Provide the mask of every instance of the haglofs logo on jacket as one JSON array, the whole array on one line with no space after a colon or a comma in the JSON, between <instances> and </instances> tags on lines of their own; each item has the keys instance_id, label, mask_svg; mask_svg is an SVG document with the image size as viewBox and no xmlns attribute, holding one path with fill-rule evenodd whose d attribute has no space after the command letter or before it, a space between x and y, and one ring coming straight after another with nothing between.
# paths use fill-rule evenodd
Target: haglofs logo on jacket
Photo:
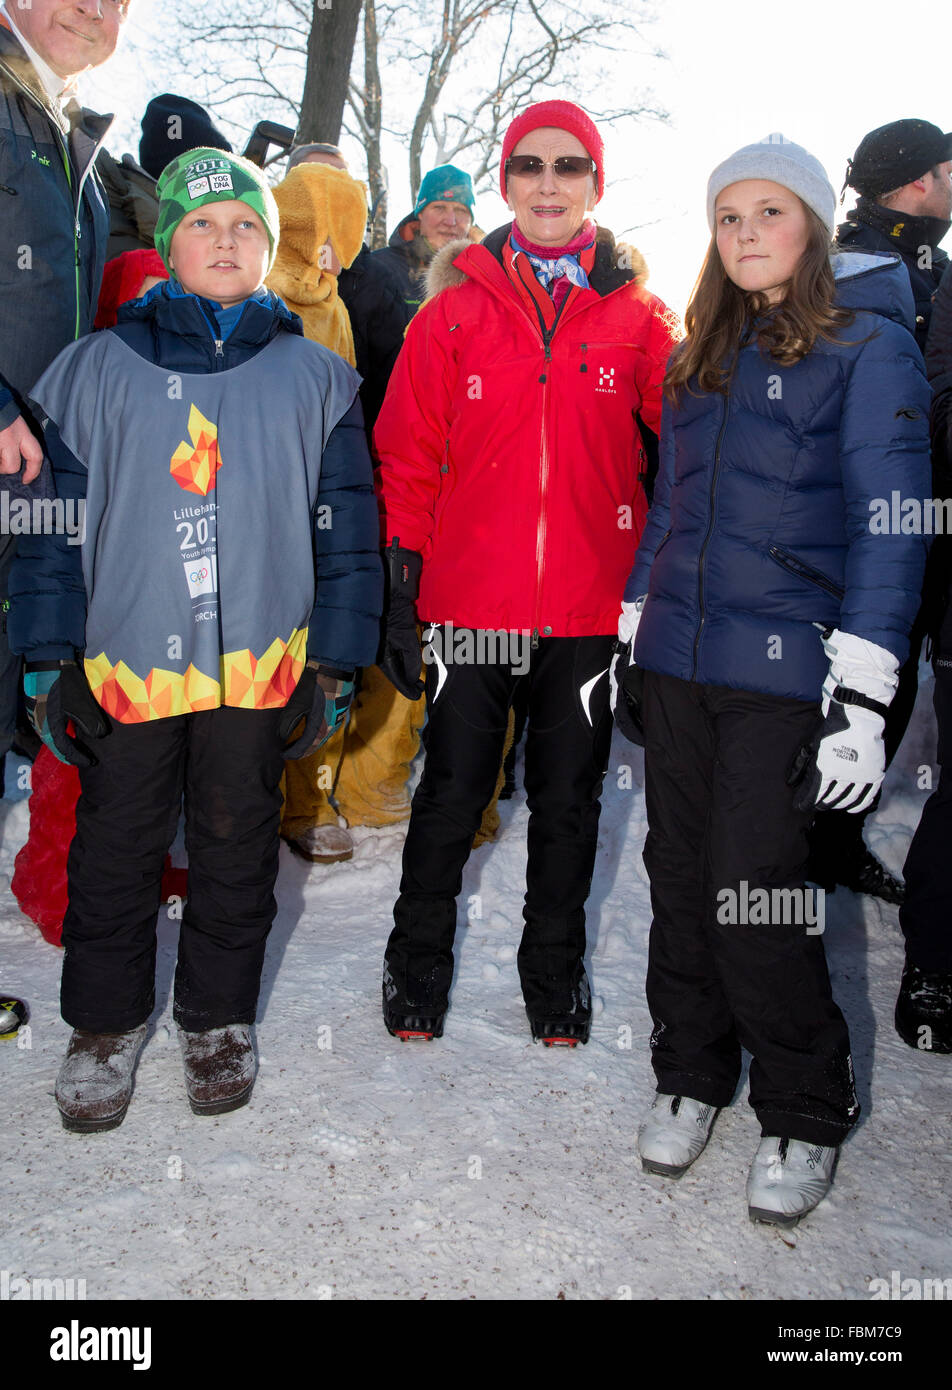
<instances>
[{"instance_id":1,"label":"haglofs logo on jacket","mask_svg":"<svg viewBox=\"0 0 952 1390\"><path fill-rule=\"evenodd\" d=\"M180 442L171 459L170 472L175 481L185 490L205 496L214 488L217 473L222 464L218 449L218 427L207 419L193 403L189 410L188 431L192 441L191 446L185 441Z\"/></svg>"},{"instance_id":2,"label":"haglofs logo on jacket","mask_svg":"<svg viewBox=\"0 0 952 1390\"><path fill-rule=\"evenodd\" d=\"M597 392L615 394L616 392L615 377L615 367L598 367L598 381L595 389Z\"/></svg>"}]
</instances>

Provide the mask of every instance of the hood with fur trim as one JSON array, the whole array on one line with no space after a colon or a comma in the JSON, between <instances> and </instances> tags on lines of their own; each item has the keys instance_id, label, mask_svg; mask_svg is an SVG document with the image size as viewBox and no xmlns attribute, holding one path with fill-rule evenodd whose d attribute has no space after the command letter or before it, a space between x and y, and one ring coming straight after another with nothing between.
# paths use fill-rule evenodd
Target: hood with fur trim
<instances>
[{"instance_id":1,"label":"hood with fur trim","mask_svg":"<svg viewBox=\"0 0 952 1390\"><path fill-rule=\"evenodd\" d=\"M454 264L456 258L473 244L470 238L461 238L451 242L436 252L429 265L426 277L426 300L431 299L444 290L460 285L468 278L466 270ZM596 238L597 244L614 247L617 265L625 274L623 278L643 286L648 280L648 266L643 254L636 248L624 242L616 242L611 232L599 226ZM483 244L494 242L500 238L500 233L509 231L508 226L491 234ZM493 244L486 247L495 254Z\"/></svg>"}]
</instances>

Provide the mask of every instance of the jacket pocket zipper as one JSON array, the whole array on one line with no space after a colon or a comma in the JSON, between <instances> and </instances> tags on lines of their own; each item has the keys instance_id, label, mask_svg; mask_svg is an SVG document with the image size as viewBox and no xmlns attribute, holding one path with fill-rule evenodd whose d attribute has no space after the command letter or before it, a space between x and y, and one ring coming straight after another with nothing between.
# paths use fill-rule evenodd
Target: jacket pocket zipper
<instances>
[{"instance_id":1,"label":"jacket pocket zipper","mask_svg":"<svg viewBox=\"0 0 952 1390\"><path fill-rule=\"evenodd\" d=\"M776 563L789 572L815 585L839 600L843 599L845 591L825 575L805 563L796 556L778 546L770 546L767 552Z\"/></svg>"},{"instance_id":2,"label":"jacket pocket zipper","mask_svg":"<svg viewBox=\"0 0 952 1390\"><path fill-rule=\"evenodd\" d=\"M434 506L434 537L438 535L442 524L450 489L449 442L448 436L444 441L443 459L439 471L440 475L437 495Z\"/></svg>"}]
</instances>

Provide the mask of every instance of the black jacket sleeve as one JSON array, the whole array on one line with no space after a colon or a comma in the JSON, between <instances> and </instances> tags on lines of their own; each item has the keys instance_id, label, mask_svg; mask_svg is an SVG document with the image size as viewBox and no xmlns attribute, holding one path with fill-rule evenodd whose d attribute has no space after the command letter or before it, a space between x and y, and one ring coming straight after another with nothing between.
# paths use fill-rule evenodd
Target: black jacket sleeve
<instances>
[{"instance_id":1,"label":"black jacket sleeve","mask_svg":"<svg viewBox=\"0 0 952 1390\"><path fill-rule=\"evenodd\" d=\"M379 549L379 525L372 470L359 398L333 429L323 453L318 495L313 517L316 576L316 601L309 627L307 657L342 671L373 664L377 652L383 595L383 575Z\"/></svg>"},{"instance_id":2,"label":"black jacket sleeve","mask_svg":"<svg viewBox=\"0 0 952 1390\"><path fill-rule=\"evenodd\" d=\"M354 337L357 370L362 378L360 394L368 442L381 407L391 374L403 342L408 319L406 307L389 278L381 271L373 256L364 248L352 267L339 276L339 292L347 308Z\"/></svg>"},{"instance_id":3,"label":"black jacket sleeve","mask_svg":"<svg viewBox=\"0 0 952 1390\"><path fill-rule=\"evenodd\" d=\"M945 500L952 499L952 266L944 274L935 297L925 353L926 371L933 392L930 421L933 496ZM952 538L947 534L936 535L931 547L923 590L923 599L926 631L936 644L943 626L952 584Z\"/></svg>"},{"instance_id":4,"label":"black jacket sleeve","mask_svg":"<svg viewBox=\"0 0 952 1390\"><path fill-rule=\"evenodd\" d=\"M82 568L81 551L84 529L87 470L65 445L53 421L47 421L44 430L44 442L58 500L34 505L33 516L41 520L42 530L19 535L9 583L10 610L7 621L8 640L12 651L32 660L70 659L85 646L86 594Z\"/></svg>"},{"instance_id":5,"label":"black jacket sleeve","mask_svg":"<svg viewBox=\"0 0 952 1390\"><path fill-rule=\"evenodd\" d=\"M952 497L952 265L945 273L935 297L925 356L927 373L933 393L930 427L931 433L935 495L947 498Z\"/></svg>"}]
</instances>

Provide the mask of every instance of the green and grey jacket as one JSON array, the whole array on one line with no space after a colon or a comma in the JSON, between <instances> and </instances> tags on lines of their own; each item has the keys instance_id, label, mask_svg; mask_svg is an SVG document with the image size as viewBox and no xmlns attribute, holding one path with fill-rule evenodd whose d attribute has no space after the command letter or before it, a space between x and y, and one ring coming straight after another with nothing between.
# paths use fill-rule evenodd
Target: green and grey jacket
<instances>
[{"instance_id":1,"label":"green and grey jacket","mask_svg":"<svg viewBox=\"0 0 952 1390\"><path fill-rule=\"evenodd\" d=\"M11 574L10 646L32 660L63 659L84 648L87 678L103 709L125 724L228 706L263 709L284 706L308 658L343 671L373 663L377 648L383 586L372 472L357 394L359 377L341 358L301 336L301 323L275 295L261 291L245 302L230 334L220 326L219 307L165 281L141 301L122 307L117 327L65 348L33 391L52 461L59 503L84 513L85 535L23 534Z\"/></svg>"}]
</instances>

